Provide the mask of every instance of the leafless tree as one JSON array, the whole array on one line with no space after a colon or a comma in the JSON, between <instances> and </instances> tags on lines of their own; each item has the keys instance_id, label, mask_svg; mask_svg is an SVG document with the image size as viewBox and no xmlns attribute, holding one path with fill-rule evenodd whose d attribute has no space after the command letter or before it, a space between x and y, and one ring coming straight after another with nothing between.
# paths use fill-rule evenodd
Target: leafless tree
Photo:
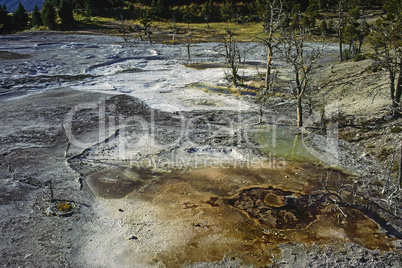
<instances>
[{"instance_id":1,"label":"leafless tree","mask_svg":"<svg viewBox=\"0 0 402 268\"><path fill-rule=\"evenodd\" d=\"M265 82L264 86L265 88L265 92L269 92L270 90L271 81L272 63L274 52L278 47L281 43L281 39L280 30L283 26L283 20L285 16L284 10L283 8L284 4L282 0L268 0L263 2L261 9L263 9L261 14L262 18L262 23L264 30L265 36L260 40L266 48L267 52L267 58L266 67Z\"/></svg>"},{"instance_id":2,"label":"leafless tree","mask_svg":"<svg viewBox=\"0 0 402 268\"><path fill-rule=\"evenodd\" d=\"M174 43L175 39L177 33L178 35L181 29L181 27L179 26L174 22L173 26L169 27L171 31L172 35L172 40Z\"/></svg>"},{"instance_id":3,"label":"leafless tree","mask_svg":"<svg viewBox=\"0 0 402 268\"><path fill-rule=\"evenodd\" d=\"M275 52L281 43L281 32L283 32L279 30L283 27L283 20L285 16L284 9L284 0L266 0L257 2L259 6L257 7L260 12L261 22L264 28L264 36L260 39L261 43L265 46L267 53L266 69L265 78L264 89L258 93L258 101L260 105L259 112L259 119L258 124L261 124L264 111L264 107L267 100L268 99L267 94L273 91L272 88L273 84L272 67L273 56Z\"/></svg>"},{"instance_id":4,"label":"leafless tree","mask_svg":"<svg viewBox=\"0 0 402 268\"><path fill-rule=\"evenodd\" d=\"M234 36L234 32L229 29L226 29L227 36L223 38L223 51L224 49L223 55L225 59L227 67L225 71L226 78L231 81L234 88L237 88L238 83L241 79L239 73L239 69L244 65L246 52L241 50L237 41Z\"/></svg>"},{"instance_id":5,"label":"leafless tree","mask_svg":"<svg viewBox=\"0 0 402 268\"><path fill-rule=\"evenodd\" d=\"M189 36L186 40L186 48L187 52L188 60L191 60L191 48L192 40L192 36Z\"/></svg>"},{"instance_id":6,"label":"leafless tree","mask_svg":"<svg viewBox=\"0 0 402 268\"><path fill-rule=\"evenodd\" d=\"M286 60L292 67L294 84L295 84L293 92L297 99L297 127L303 127L303 116L302 101L305 94L310 88L311 75L313 73L316 62L321 58L324 47L324 43L320 44L315 42L307 42L307 38L309 33L308 29L302 26L300 26L294 29L287 29L283 35L283 49L282 47L283 54Z\"/></svg>"},{"instance_id":7,"label":"leafless tree","mask_svg":"<svg viewBox=\"0 0 402 268\"><path fill-rule=\"evenodd\" d=\"M152 21L150 17L146 16L140 20L141 26L142 24L142 29L147 37L148 37L150 43L152 44L152 42L151 35L153 34L151 28ZM140 35L140 37L142 41L142 37Z\"/></svg>"}]
</instances>

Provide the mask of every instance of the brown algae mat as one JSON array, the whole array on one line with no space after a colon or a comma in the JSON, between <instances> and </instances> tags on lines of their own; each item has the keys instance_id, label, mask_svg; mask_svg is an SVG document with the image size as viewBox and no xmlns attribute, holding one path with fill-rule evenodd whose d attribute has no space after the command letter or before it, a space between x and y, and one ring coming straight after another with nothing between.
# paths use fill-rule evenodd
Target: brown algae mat
<instances>
[{"instance_id":1,"label":"brown algae mat","mask_svg":"<svg viewBox=\"0 0 402 268\"><path fill-rule=\"evenodd\" d=\"M345 184L353 179L353 175L337 170L314 164L298 163L288 163L285 168L223 167L210 167L160 174L147 170L137 170L133 168L115 168L93 174L87 178L88 187L98 196L104 198L138 198L159 208L158 219L160 223L169 222L182 231L181 237L187 237L182 241L168 241L168 246L158 254L158 259L168 267L175 267L192 263L220 261L225 257L240 259L246 264L265 266L281 256L280 243L300 243L307 246L313 244L323 245L352 242L373 250L387 251L394 250L393 238L386 235L376 222L357 209L345 205L351 198L349 194L335 195L337 184L341 179ZM340 198L347 201L341 203Z\"/></svg>"}]
</instances>

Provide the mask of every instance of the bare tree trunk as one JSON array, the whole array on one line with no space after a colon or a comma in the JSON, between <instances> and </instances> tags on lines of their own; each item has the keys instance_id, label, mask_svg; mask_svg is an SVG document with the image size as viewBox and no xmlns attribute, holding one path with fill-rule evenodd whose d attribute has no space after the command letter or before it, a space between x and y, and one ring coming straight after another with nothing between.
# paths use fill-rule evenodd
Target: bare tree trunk
<instances>
[{"instance_id":1,"label":"bare tree trunk","mask_svg":"<svg viewBox=\"0 0 402 268\"><path fill-rule=\"evenodd\" d=\"M124 32L123 35L124 43L126 47L128 44L128 36L126 32Z\"/></svg>"},{"instance_id":2,"label":"bare tree trunk","mask_svg":"<svg viewBox=\"0 0 402 268\"><path fill-rule=\"evenodd\" d=\"M401 147L400 150L400 155L399 166L398 181L398 187L401 191L402 187L402 142L401 140L400 147Z\"/></svg>"},{"instance_id":3,"label":"bare tree trunk","mask_svg":"<svg viewBox=\"0 0 402 268\"><path fill-rule=\"evenodd\" d=\"M187 50L188 60L191 60L191 54L190 49L191 43L192 42L188 41L187 46Z\"/></svg>"},{"instance_id":4,"label":"bare tree trunk","mask_svg":"<svg viewBox=\"0 0 402 268\"><path fill-rule=\"evenodd\" d=\"M295 68L296 75L295 80L297 88L297 125L298 127L302 127L303 125L303 121L302 106L302 102L303 90L299 75L297 68Z\"/></svg>"},{"instance_id":5,"label":"bare tree trunk","mask_svg":"<svg viewBox=\"0 0 402 268\"><path fill-rule=\"evenodd\" d=\"M393 71L389 68L388 69L389 73L390 85L390 95L392 102L393 107L395 107L395 79Z\"/></svg>"},{"instance_id":6,"label":"bare tree trunk","mask_svg":"<svg viewBox=\"0 0 402 268\"><path fill-rule=\"evenodd\" d=\"M266 75L265 78L265 89L267 93L270 89L271 70L272 57L273 55L272 48L269 44L267 47L268 52L267 59Z\"/></svg>"},{"instance_id":7,"label":"bare tree trunk","mask_svg":"<svg viewBox=\"0 0 402 268\"><path fill-rule=\"evenodd\" d=\"M302 102L302 97L299 95L298 94L297 101L297 125L298 127L302 127L303 125L303 119Z\"/></svg>"},{"instance_id":8,"label":"bare tree trunk","mask_svg":"<svg viewBox=\"0 0 402 268\"><path fill-rule=\"evenodd\" d=\"M259 115L258 113L259 119L257 124L262 124L263 120L264 108L265 101L263 100L262 99L260 104L259 111Z\"/></svg>"},{"instance_id":9,"label":"bare tree trunk","mask_svg":"<svg viewBox=\"0 0 402 268\"><path fill-rule=\"evenodd\" d=\"M400 63L399 64L399 73L397 82L395 90L395 99L393 100L394 116L395 118L399 118L401 116L400 105L401 98L402 92L402 62Z\"/></svg>"},{"instance_id":10,"label":"bare tree trunk","mask_svg":"<svg viewBox=\"0 0 402 268\"><path fill-rule=\"evenodd\" d=\"M232 79L233 88L236 89L237 87L237 82L236 73L233 73L233 81Z\"/></svg>"},{"instance_id":11,"label":"bare tree trunk","mask_svg":"<svg viewBox=\"0 0 402 268\"><path fill-rule=\"evenodd\" d=\"M343 62L343 43L342 33L343 15L343 9L342 4L343 6L343 1L340 1L339 4L339 12L338 25L338 29L339 45L340 61Z\"/></svg>"},{"instance_id":12,"label":"bare tree trunk","mask_svg":"<svg viewBox=\"0 0 402 268\"><path fill-rule=\"evenodd\" d=\"M342 43L343 41L342 39L341 26L339 26L339 32L338 30L339 38L339 47L340 57L340 61L343 62L343 47Z\"/></svg>"},{"instance_id":13,"label":"bare tree trunk","mask_svg":"<svg viewBox=\"0 0 402 268\"><path fill-rule=\"evenodd\" d=\"M390 86L390 95L392 103L392 113L395 118L397 117L397 113L396 112L398 107L398 103L396 99L396 94L395 79L395 75L391 67L388 67L389 72ZM399 82L399 77L398 80Z\"/></svg>"}]
</instances>

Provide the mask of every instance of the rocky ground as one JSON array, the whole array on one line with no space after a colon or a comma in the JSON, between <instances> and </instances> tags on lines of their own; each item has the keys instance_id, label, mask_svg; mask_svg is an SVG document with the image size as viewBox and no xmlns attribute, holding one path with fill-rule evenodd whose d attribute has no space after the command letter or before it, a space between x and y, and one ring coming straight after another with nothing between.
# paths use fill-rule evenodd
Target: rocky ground
<instances>
[{"instance_id":1,"label":"rocky ground","mask_svg":"<svg viewBox=\"0 0 402 268\"><path fill-rule=\"evenodd\" d=\"M251 96L241 97L242 102L252 108L239 113L237 109L221 109L214 107L214 93L206 93L194 109L183 112L169 112L153 109L138 99L125 95L114 95L58 88L1 102L0 161L0 264L4 267L319 267L327 266L342 267L400 267L402 263L400 204L396 196L388 200L395 183L395 166L387 182L388 169L397 163L398 155L393 156L397 143L400 139L400 120L392 120L384 108L386 98L370 103L361 90L356 94L351 90L365 88L368 94L375 80L385 84L384 73L370 73L370 61L360 63L348 62L331 68L323 66L320 71L325 81L314 103L318 116L321 107L333 103L338 95L344 94L338 105L337 122L340 140L336 148L328 145L330 127L317 122L304 132L304 143L311 153L320 156L319 160L291 159L283 152L295 148L299 131L290 125L294 123L291 106L295 102L281 93L267 101L265 123L280 114L284 121L284 134L278 130L278 142L283 138L283 149L271 156L262 146L272 141L264 136L272 126L256 126L258 106ZM338 167L329 167L336 150ZM1 53L7 57L20 57L11 53ZM93 104L76 110L79 104ZM320 103L323 94L327 103ZM240 97L228 95L229 100Z\"/></svg>"}]
</instances>

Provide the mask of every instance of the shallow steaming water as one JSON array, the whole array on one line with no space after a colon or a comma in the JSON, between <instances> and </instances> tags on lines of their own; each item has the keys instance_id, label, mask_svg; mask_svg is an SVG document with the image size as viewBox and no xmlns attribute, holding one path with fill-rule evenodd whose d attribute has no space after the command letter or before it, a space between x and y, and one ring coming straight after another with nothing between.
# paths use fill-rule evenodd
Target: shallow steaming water
<instances>
[{"instance_id":1,"label":"shallow steaming water","mask_svg":"<svg viewBox=\"0 0 402 268\"><path fill-rule=\"evenodd\" d=\"M152 107L170 111L188 109L181 100L193 96L197 100L205 93L195 90L185 85L198 82L211 83L223 82L224 74L222 68L199 70L185 67L184 64L189 62L185 46L179 45L150 44L146 42L139 42L130 46L124 46L123 39L118 37L100 36L66 35L38 33L27 33L17 35L0 37L0 50L29 55L29 58L16 60L2 60L0 71L0 93L2 100L27 94L59 87L67 87L78 90L106 92L112 94L129 94L142 100ZM221 61L217 51L218 43L210 43L206 44L194 44L191 48L191 62L217 62ZM172 95L167 98L164 94ZM228 103L230 107L234 103Z\"/></svg>"},{"instance_id":2,"label":"shallow steaming water","mask_svg":"<svg viewBox=\"0 0 402 268\"><path fill-rule=\"evenodd\" d=\"M220 68L213 68L197 69L185 67L187 63L213 63L220 64L225 61L220 55L219 43L210 43L194 44L190 47L192 61L188 60L187 49L184 45L149 44L148 42L138 42L126 47L122 38L109 36L68 35L58 34L29 32L16 35L0 36L0 50L29 55L29 58L14 60L1 60L0 77L0 92L1 100L59 87L67 87L78 90L106 92L112 94L129 94L142 100L152 107L169 111L188 110L188 98L196 100L205 98L206 93L188 86L195 83L214 84L225 83L224 69ZM264 64L265 58L265 49L261 47L247 53L247 62ZM222 96L214 96L221 105L220 109L237 109L236 100ZM257 68L240 71L245 75L257 72ZM256 44L242 44L243 47L252 47ZM327 49L333 50L334 46ZM284 64L277 61L279 65Z\"/></svg>"},{"instance_id":3,"label":"shallow steaming water","mask_svg":"<svg viewBox=\"0 0 402 268\"><path fill-rule=\"evenodd\" d=\"M218 86L226 83L223 65L224 59L221 55L220 43L204 43L191 45L191 60L188 59L187 47L183 45L149 44L148 42L137 42L125 47L122 37L87 35L70 35L41 32L29 32L15 35L0 36L0 50L29 56L21 59L1 60L0 77L0 103L18 97L63 87L81 91L101 92L113 95L122 94L130 95L143 101L152 108L170 112L196 110L232 110L237 112L246 111L258 111L258 105L251 102L243 102L241 96L253 93L246 91L232 95L233 91ZM308 153L302 150L294 136L278 132L277 146L270 146L267 151L290 160L312 160ZM253 43L241 44L242 49L255 47L247 53L247 68L241 70L242 75L257 74L265 62L265 49ZM336 46L327 46L327 52L336 51ZM269 131L262 131L268 140L272 139ZM275 66L284 66L284 62L276 59ZM192 68L192 66L204 65L205 68Z\"/></svg>"}]
</instances>

